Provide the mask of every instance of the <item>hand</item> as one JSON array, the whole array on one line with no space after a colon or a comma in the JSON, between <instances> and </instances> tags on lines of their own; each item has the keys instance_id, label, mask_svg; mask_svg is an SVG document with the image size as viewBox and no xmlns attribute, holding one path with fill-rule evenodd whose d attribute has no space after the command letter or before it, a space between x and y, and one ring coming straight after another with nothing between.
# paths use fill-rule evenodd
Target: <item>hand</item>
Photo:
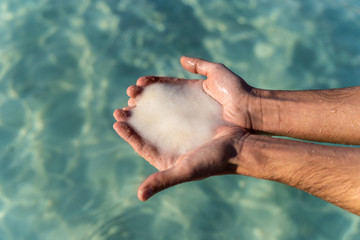
<instances>
[{"instance_id":1,"label":"hand","mask_svg":"<svg viewBox=\"0 0 360 240\"><path fill-rule=\"evenodd\" d=\"M160 154L157 148L137 134L132 127L126 123L128 114L123 110L117 110L113 113L117 121L114 125L114 128L119 135L133 147L136 152L147 160L152 165L160 171L149 176L140 186L138 192L138 199L145 201L155 194L167 188L185 182L203 179L214 175L233 174L238 173L238 166L236 163L241 145L239 143L249 135L246 130L238 127L223 126L219 128L215 136L207 143L183 155L176 157L169 154Z\"/></svg>"},{"instance_id":2,"label":"hand","mask_svg":"<svg viewBox=\"0 0 360 240\"><path fill-rule=\"evenodd\" d=\"M250 112L249 108L251 100L251 93L254 88L250 86L240 77L235 74L222 64L214 63L195 58L181 57L181 65L188 71L194 73L203 75L207 77L207 79L203 81L203 88L206 93L212 97L222 105L224 110L223 115L224 120L247 129L252 129L253 124L251 120Z\"/></svg>"},{"instance_id":3,"label":"hand","mask_svg":"<svg viewBox=\"0 0 360 240\"><path fill-rule=\"evenodd\" d=\"M251 92L254 88L250 86L240 77L221 64L209 62L201 59L194 58L182 57L181 62L182 66L188 71L190 72L207 76L207 80L189 80L172 77L159 77L149 76L138 79L136 86L132 86L128 88L127 93L132 95L127 104L131 107L135 106L135 96L140 93L144 87L150 84L158 82L174 84L201 84L205 92L221 104L223 108L223 118L228 122L244 128L252 130L254 125L249 109L252 98Z\"/></svg>"}]
</instances>

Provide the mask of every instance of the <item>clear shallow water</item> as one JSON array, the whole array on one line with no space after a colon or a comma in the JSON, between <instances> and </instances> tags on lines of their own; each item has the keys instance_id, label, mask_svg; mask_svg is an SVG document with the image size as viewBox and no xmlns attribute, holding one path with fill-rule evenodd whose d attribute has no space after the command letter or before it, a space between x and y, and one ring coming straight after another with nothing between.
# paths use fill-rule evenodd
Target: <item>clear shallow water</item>
<instances>
[{"instance_id":1,"label":"clear shallow water","mask_svg":"<svg viewBox=\"0 0 360 240\"><path fill-rule=\"evenodd\" d=\"M127 104L125 89L143 75L168 75L184 77L195 77L181 70L178 60L181 55L195 56L224 63L256 87L275 89L309 89L353 86L360 84L360 4L356 0L286 1L275 0L221 1L206 0L157 1L102 1L0 0L0 239L267 239L360 239L360 225L359 218L305 193L280 184L238 176L227 176L212 178L200 182L184 184L163 192L146 203L139 202L136 197L137 187L154 169L134 153L128 145L116 135L112 128L112 110Z\"/></svg>"}]
</instances>

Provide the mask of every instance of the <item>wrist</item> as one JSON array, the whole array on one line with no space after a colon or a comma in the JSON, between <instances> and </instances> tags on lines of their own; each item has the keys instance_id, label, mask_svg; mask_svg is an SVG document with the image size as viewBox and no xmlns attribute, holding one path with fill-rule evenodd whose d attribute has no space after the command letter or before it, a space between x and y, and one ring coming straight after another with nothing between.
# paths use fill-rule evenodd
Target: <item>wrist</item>
<instances>
[{"instance_id":1,"label":"wrist","mask_svg":"<svg viewBox=\"0 0 360 240\"><path fill-rule=\"evenodd\" d=\"M303 155L306 154L306 146L298 148L296 146L303 143L270 137L271 136L257 135L252 134L244 140L239 158L240 159L238 165L241 166L236 173L240 174L268 180L281 182L293 186L288 178L292 176L296 175L297 170L302 164ZM288 158L302 159L299 161L290 162Z\"/></svg>"},{"instance_id":2,"label":"wrist","mask_svg":"<svg viewBox=\"0 0 360 240\"><path fill-rule=\"evenodd\" d=\"M266 109L263 109L264 100L262 96L264 95L265 90L260 89L256 88L253 88L250 92L248 99L248 105L247 103L248 111L248 115L249 117L251 130L256 131L263 132L265 131L264 122L264 110Z\"/></svg>"},{"instance_id":3,"label":"wrist","mask_svg":"<svg viewBox=\"0 0 360 240\"><path fill-rule=\"evenodd\" d=\"M287 109L289 110L284 116L284 102L288 102L290 100L282 99L277 95L279 91L270 90L266 90L254 88L251 92L249 99L249 103L248 108L252 129L256 132L260 132L272 134L277 135L282 135L283 127L284 120L287 118L287 113L291 114L292 109ZM287 132L291 130L290 128L287 128Z\"/></svg>"},{"instance_id":4,"label":"wrist","mask_svg":"<svg viewBox=\"0 0 360 240\"><path fill-rule=\"evenodd\" d=\"M259 135L250 134L240 139L237 145L237 149L238 153L237 158L235 163L237 167L236 174L259 178L263 179L267 179L267 174L265 174L266 164L263 157L263 148L266 147L264 143L264 137L266 139L267 137Z\"/></svg>"}]
</instances>

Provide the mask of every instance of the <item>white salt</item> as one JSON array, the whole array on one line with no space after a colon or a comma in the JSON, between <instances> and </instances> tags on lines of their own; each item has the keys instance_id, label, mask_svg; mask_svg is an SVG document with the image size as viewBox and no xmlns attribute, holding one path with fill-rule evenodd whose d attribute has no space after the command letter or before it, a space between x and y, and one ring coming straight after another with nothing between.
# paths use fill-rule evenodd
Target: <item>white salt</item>
<instances>
[{"instance_id":1,"label":"white salt","mask_svg":"<svg viewBox=\"0 0 360 240\"><path fill-rule=\"evenodd\" d=\"M222 117L222 108L220 104L205 93L200 85L192 85L188 84L180 85L157 83L145 87L142 93L136 98L136 106L132 111L129 121L130 125L137 131L140 136L149 141L157 147L161 153L170 153L178 156L206 143L214 136L216 128L224 123Z\"/></svg>"}]
</instances>

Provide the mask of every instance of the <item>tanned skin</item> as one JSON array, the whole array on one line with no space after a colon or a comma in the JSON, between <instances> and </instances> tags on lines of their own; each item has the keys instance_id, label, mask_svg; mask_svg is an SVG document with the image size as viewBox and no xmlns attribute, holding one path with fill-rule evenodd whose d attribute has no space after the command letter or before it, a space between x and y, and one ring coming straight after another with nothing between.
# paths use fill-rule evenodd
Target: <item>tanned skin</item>
<instances>
[{"instance_id":1,"label":"tanned skin","mask_svg":"<svg viewBox=\"0 0 360 240\"><path fill-rule=\"evenodd\" d=\"M275 91L252 88L240 77L221 64L209 62L201 59L182 57L180 62L187 71L206 76L207 80L190 80L168 77L141 77L135 85L128 88L127 93L130 98L127 107L113 111L116 122L114 126L115 131L134 148L136 152L160 171L147 178L139 187L138 196L140 200L145 201L158 192L180 183L203 179L215 175L236 174L280 182L310 193L355 214L360 215L360 148L326 146L318 144L275 138L269 135L285 136L313 141L360 145L360 87L324 90L304 91ZM136 103L137 97L148 85L157 82L165 82L171 84L186 84L201 83L205 92L221 104L223 108L223 119L229 124L220 127L209 142L179 157L160 154L156 147L141 137L127 122Z\"/></svg>"}]
</instances>

